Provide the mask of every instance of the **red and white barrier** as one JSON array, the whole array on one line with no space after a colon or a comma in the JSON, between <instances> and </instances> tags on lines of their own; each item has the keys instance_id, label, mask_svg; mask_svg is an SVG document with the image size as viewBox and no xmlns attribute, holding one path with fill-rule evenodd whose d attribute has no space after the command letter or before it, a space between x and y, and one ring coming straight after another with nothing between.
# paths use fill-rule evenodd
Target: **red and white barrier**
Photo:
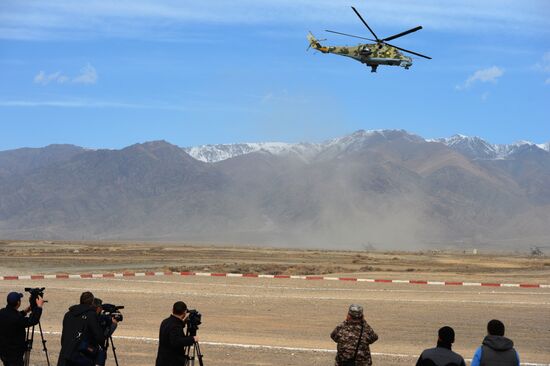
<instances>
[{"instance_id":1,"label":"red and white barrier","mask_svg":"<svg viewBox=\"0 0 550 366\"><path fill-rule=\"evenodd\" d=\"M180 276L230 277L235 278L252 278L285 279L316 280L379 283L408 284L417 285L467 286L492 287L542 288L550 288L550 284L520 283L469 282L459 281L438 281L416 280L379 279L348 277L335 277L315 275L279 275L248 273L244 274L232 273L187 272L155 272L150 271L146 272L130 272L93 274L89 273L79 274L57 274L0 276L0 280L33 280L56 279L95 279L125 277L164 276L169 276L173 275Z\"/></svg>"}]
</instances>

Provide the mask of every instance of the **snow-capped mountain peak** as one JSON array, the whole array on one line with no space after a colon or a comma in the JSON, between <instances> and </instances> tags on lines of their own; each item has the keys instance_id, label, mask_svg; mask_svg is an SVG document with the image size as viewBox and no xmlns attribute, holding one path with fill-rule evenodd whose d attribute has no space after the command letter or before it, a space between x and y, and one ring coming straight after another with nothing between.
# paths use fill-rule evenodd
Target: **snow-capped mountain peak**
<instances>
[{"instance_id":1,"label":"snow-capped mountain peak","mask_svg":"<svg viewBox=\"0 0 550 366\"><path fill-rule=\"evenodd\" d=\"M213 163L251 153L263 151L276 155L294 154L303 159L308 160L318 152L318 144L306 143L301 143L265 142L260 143L247 143L227 144L207 145L185 148L186 152L193 157L198 160L205 162Z\"/></svg>"},{"instance_id":2,"label":"snow-capped mountain peak","mask_svg":"<svg viewBox=\"0 0 550 366\"><path fill-rule=\"evenodd\" d=\"M442 143L455 150L456 150L472 159L506 159L515 153L527 147L535 147L550 152L550 143L542 144L535 144L529 141L523 140L518 141L512 144L492 144L476 136L472 137L458 134L447 138L441 138L427 141L433 141Z\"/></svg>"},{"instance_id":3,"label":"snow-capped mountain peak","mask_svg":"<svg viewBox=\"0 0 550 366\"><path fill-rule=\"evenodd\" d=\"M492 159L496 158L498 154L495 146L476 136L473 137L457 134L447 138L442 138L431 140L442 143L456 150L473 159Z\"/></svg>"},{"instance_id":4,"label":"snow-capped mountain peak","mask_svg":"<svg viewBox=\"0 0 550 366\"><path fill-rule=\"evenodd\" d=\"M273 142L246 143L206 145L185 148L186 152L196 159L205 162L212 163L256 152L264 152L281 156L294 156L306 161L329 156L335 156L347 153L359 151L375 144L391 141L426 142L434 142L441 143L473 160L479 159L483 160L506 159L515 153L527 147L533 147L550 152L550 142L538 145L528 141L521 141L511 144L492 144L477 136L467 136L459 133L447 138L426 139L403 130L358 130L351 134L333 139L320 143L295 143Z\"/></svg>"}]
</instances>

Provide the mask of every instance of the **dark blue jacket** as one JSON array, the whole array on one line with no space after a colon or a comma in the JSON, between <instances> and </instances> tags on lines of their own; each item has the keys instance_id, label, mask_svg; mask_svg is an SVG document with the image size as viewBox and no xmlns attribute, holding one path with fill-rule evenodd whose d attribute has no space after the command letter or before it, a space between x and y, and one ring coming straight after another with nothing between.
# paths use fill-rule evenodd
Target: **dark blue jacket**
<instances>
[{"instance_id":1,"label":"dark blue jacket","mask_svg":"<svg viewBox=\"0 0 550 366\"><path fill-rule=\"evenodd\" d=\"M9 306L0 310L0 355L7 360L14 360L21 359L25 352L26 346L25 342L26 336L26 328L36 325L39 321L42 313L42 309L38 307L34 309L29 317L26 316L25 312L21 312L10 306Z\"/></svg>"}]
</instances>

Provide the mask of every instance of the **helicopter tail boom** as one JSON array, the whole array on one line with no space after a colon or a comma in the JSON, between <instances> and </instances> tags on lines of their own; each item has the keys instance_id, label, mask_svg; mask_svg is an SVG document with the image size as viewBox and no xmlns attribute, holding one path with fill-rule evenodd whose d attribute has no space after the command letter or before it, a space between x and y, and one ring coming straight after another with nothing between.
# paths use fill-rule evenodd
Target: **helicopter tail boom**
<instances>
[{"instance_id":1,"label":"helicopter tail boom","mask_svg":"<svg viewBox=\"0 0 550 366\"><path fill-rule=\"evenodd\" d=\"M321 45L319 41L319 39L318 41L310 31L307 35L307 38L310 43L309 47L313 48L323 53L328 53L328 48Z\"/></svg>"}]
</instances>

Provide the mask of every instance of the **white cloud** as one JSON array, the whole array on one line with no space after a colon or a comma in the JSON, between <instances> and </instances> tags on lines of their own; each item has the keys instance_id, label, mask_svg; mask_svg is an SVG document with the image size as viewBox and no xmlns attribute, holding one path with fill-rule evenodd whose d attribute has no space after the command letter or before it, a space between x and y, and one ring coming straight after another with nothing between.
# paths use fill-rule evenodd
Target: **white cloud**
<instances>
[{"instance_id":1,"label":"white cloud","mask_svg":"<svg viewBox=\"0 0 550 366\"><path fill-rule=\"evenodd\" d=\"M291 95L288 90L284 89L278 91L270 91L265 94L260 96L248 94L246 95L255 99L259 99L261 104L273 103L288 102L303 103L307 101L303 97L295 95Z\"/></svg>"},{"instance_id":2,"label":"white cloud","mask_svg":"<svg viewBox=\"0 0 550 366\"><path fill-rule=\"evenodd\" d=\"M81 74L80 74L71 80L75 83L90 84L94 84L97 82L97 78L98 78L96 70L93 66L88 63L88 64L81 69Z\"/></svg>"},{"instance_id":3,"label":"white cloud","mask_svg":"<svg viewBox=\"0 0 550 366\"><path fill-rule=\"evenodd\" d=\"M52 83L64 84L69 82L73 83L82 84L96 84L98 77L96 69L88 63L87 65L82 68L80 74L72 78L66 75L59 71L52 73L48 74L41 70L34 78L34 82L38 84L45 85Z\"/></svg>"},{"instance_id":4,"label":"white cloud","mask_svg":"<svg viewBox=\"0 0 550 366\"><path fill-rule=\"evenodd\" d=\"M535 68L541 71L548 73L550 73L550 51L548 52L547 52L543 55L542 60L535 65Z\"/></svg>"},{"instance_id":5,"label":"white cloud","mask_svg":"<svg viewBox=\"0 0 550 366\"><path fill-rule=\"evenodd\" d=\"M541 60L534 65L534 69L541 72L546 74L550 74L550 51L549 51L545 53L544 54ZM545 85L550 85L550 78L545 79Z\"/></svg>"},{"instance_id":6,"label":"white cloud","mask_svg":"<svg viewBox=\"0 0 550 366\"><path fill-rule=\"evenodd\" d=\"M43 107L70 108L109 108L132 109L147 109L170 110L188 110L185 106L177 104L146 104L126 102L80 99L61 99L59 100L45 100L41 101L27 100L0 100L0 107L30 108Z\"/></svg>"},{"instance_id":7,"label":"white cloud","mask_svg":"<svg viewBox=\"0 0 550 366\"><path fill-rule=\"evenodd\" d=\"M499 78L504 74L504 69L496 66L492 66L492 67L485 69L478 70L468 78L465 82L461 84L456 86L456 89L461 90L468 89L474 84L478 82L485 83L487 82L496 83Z\"/></svg>"},{"instance_id":8,"label":"white cloud","mask_svg":"<svg viewBox=\"0 0 550 366\"><path fill-rule=\"evenodd\" d=\"M53 73L47 74L43 71L40 71L34 78L34 82L38 84L45 85L49 84L49 83L53 82L61 84L65 83L69 81L69 78L58 71Z\"/></svg>"}]
</instances>

